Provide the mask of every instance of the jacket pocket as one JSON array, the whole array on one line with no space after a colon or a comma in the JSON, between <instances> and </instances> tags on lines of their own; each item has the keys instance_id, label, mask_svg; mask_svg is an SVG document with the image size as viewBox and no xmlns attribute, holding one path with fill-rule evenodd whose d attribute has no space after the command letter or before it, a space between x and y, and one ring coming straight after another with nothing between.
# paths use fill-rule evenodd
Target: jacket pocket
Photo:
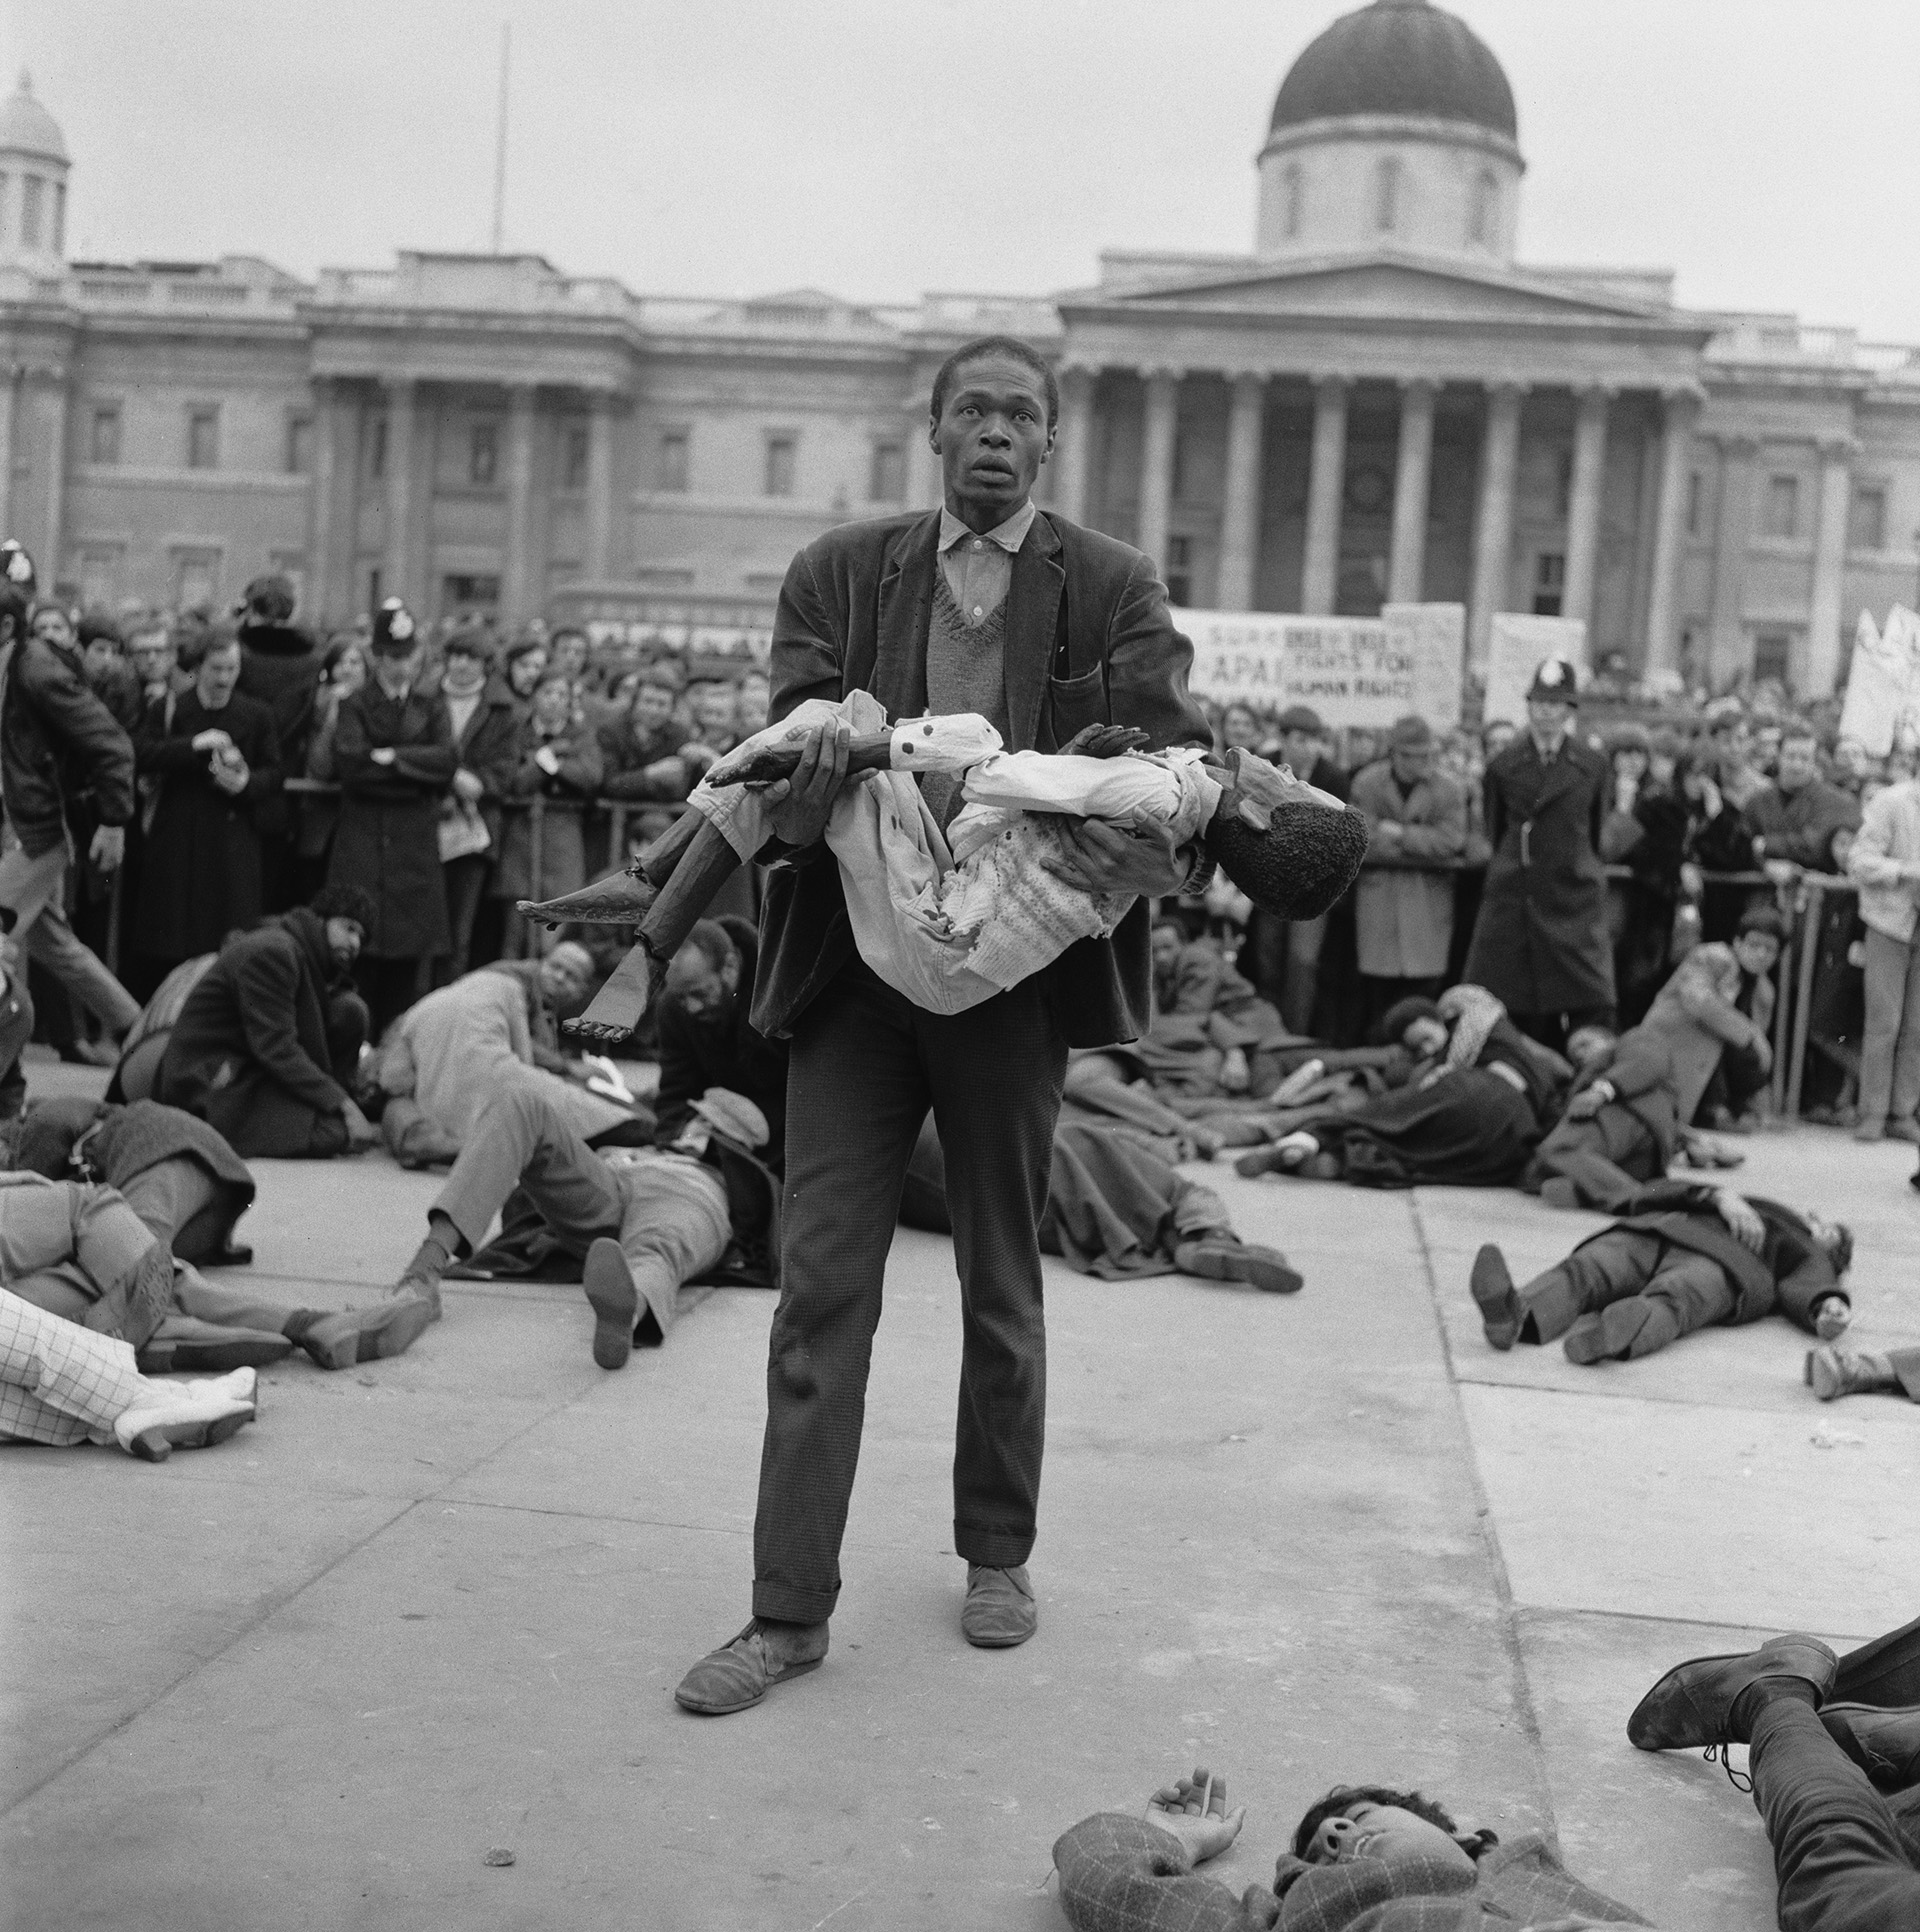
<instances>
[{"instance_id":1,"label":"jacket pocket","mask_svg":"<svg viewBox=\"0 0 1920 1932\"><path fill-rule=\"evenodd\" d=\"M1088 725L1110 723L1103 665L1096 665L1092 670L1071 679L1048 678L1048 698L1056 745L1063 745Z\"/></svg>"}]
</instances>

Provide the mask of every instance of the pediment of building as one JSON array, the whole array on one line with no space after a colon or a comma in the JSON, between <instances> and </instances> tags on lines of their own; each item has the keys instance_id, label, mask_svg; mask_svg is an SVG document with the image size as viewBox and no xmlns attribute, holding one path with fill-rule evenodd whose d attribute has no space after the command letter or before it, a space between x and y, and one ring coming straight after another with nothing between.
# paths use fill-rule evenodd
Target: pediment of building
<instances>
[{"instance_id":1,"label":"pediment of building","mask_svg":"<svg viewBox=\"0 0 1920 1932\"><path fill-rule=\"evenodd\" d=\"M1520 272L1382 254L1364 257L1261 264L1239 273L1137 287L1080 290L1061 298L1062 311L1134 312L1140 315L1227 315L1443 322L1452 324L1578 326L1584 322L1603 327L1685 325L1672 311L1639 303L1590 286L1576 287Z\"/></svg>"}]
</instances>

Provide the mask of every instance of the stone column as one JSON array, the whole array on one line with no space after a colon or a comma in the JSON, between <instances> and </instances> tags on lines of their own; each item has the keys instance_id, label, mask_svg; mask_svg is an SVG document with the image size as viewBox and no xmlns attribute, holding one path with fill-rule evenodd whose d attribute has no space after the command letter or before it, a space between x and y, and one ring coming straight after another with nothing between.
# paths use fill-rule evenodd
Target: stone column
<instances>
[{"instance_id":1,"label":"stone column","mask_svg":"<svg viewBox=\"0 0 1920 1932\"><path fill-rule=\"evenodd\" d=\"M1181 371L1163 367L1144 370L1145 416L1141 482L1135 546L1151 559L1156 570L1165 578Z\"/></svg>"},{"instance_id":2,"label":"stone column","mask_svg":"<svg viewBox=\"0 0 1920 1932\"><path fill-rule=\"evenodd\" d=\"M1094 431L1094 386L1098 372L1084 365L1068 364L1059 371L1060 411L1051 465L1053 505L1070 521L1084 525L1087 520Z\"/></svg>"},{"instance_id":3,"label":"stone column","mask_svg":"<svg viewBox=\"0 0 1920 1932\"><path fill-rule=\"evenodd\" d=\"M1315 410L1302 586L1302 611L1311 616L1332 614L1337 594L1341 511L1344 488L1348 380L1342 376L1327 376L1315 380Z\"/></svg>"},{"instance_id":4,"label":"stone column","mask_svg":"<svg viewBox=\"0 0 1920 1932\"><path fill-rule=\"evenodd\" d=\"M411 606L416 605L414 525L415 521L416 417L418 383L412 378L397 378L386 382L387 432L385 455L386 538L383 577L383 596L399 596Z\"/></svg>"},{"instance_id":5,"label":"stone column","mask_svg":"<svg viewBox=\"0 0 1920 1932\"><path fill-rule=\"evenodd\" d=\"M0 537L13 530L13 489L18 399L25 372L17 364L0 370Z\"/></svg>"},{"instance_id":6,"label":"stone column","mask_svg":"<svg viewBox=\"0 0 1920 1932\"><path fill-rule=\"evenodd\" d=\"M1817 516L1814 573L1805 656L1798 696L1823 697L1832 695L1838 671L1845 615L1842 602L1851 483L1850 461L1858 447L1851 438L1839 438L1821 442L1821 484Z\"/></svg>"},{"instance_id":7,"label":"stone column","mask_svg":"<svg viewBox=\"0 0 1920 1932\"><path fill-rule=\"evenodd\" d=\"M1489 388L1481 456L1473 573L1470 594L1468 648L1470 664L1480 668L1487 662L1492 616L1505 605L1509 594L1513 518L1523 395L1520 385L1504 383Z\"/></svg>"},{"instance_id":8,"label":"stone column","mask_svg":"<svg viewBox=\"0 0 1920 1932\"><path fill-rule=\"evenodd\" d=\"M1743 665L1746 658L1744 622L1744 570L1754 522L1753 484L1758 442L1750 437L1721 438L1720 500L1716 539L1709 635L1709 678L1716 683Z\"/></svg>"},{"instance_id":9,"label":"stone column","mask_svg":"<svg viewBox=\"0 0 1920 1932\"><path fill-rule=\"evenodd\" d=\"M1703 395L1692 387L1665 393L1660 445L1657 520L1648 613L1645 672L1673 672L1679 670L1679 569L1686 538L1685 522L1693 451L1693 429Z\"/></svg>"},{"instance_id":10,"label":"stone column","mask_svg":"<svg viewBox=\"0 0 1920 1932\"><path fill-rule=\"evenodd\" d=\"M50 588L61 582L70 394L68 375L64 367L50 370L51 380L50 406L48 412L48 474L47 481L45 554L40 564L41 582Z\"/></svg>"},{"instance_id":11,"label":"stone column","mask_svg":"<svg viewBox=\"0 0 1920 1932\"><path fill-rule=\"evenodd\" d=\"M1225 493L1215 603L1223 610L1242 611L1252 609L1257 578L1261 504L1262 458L1266 378L1259 373L1241 372L1232 376L1225 469Z\"/></svg>"},{"instance_id":12,"label":"stone column","mask_svg":"<svg viewBox=\"0 0 1920 1932\"><path fill-rule=\"evenodd\" d=\"M613 447L612 442L615 397L609 392L596 390L589 394L585 563L586 576L594 582L605 582L613 573L612 553L615 516Z\"/></svg>"},{"instance_id":13,"label":"stone column","mask_svg":"<svg viewBox=\"0 0 1920 1932\"><path fill-rule=\"evenodd\" d=\"M509 625L522 624L535 613L537 596L532 524L533 500L533 444L536 392L532 384L512 384L508 390L508 429L506 459L507 517L501 604L503 620Z\"/></svg>"},{"instance_id":14,"label":"stone column","mask_svg":"<svg viewBox=\"0 0 1920 1932\"><path fill-rule=\"evenodd\" d=\"M1418 378L1403 384L1390 548L1388 603L1416 602L1422 599L1435 408L1437 384Z\"/></svg>"},{"instance_id":15,"label":"stone column","mask_svg":"<svg viewBox=\"0 0 1920 1932\"><path fill-rule=\"evenodd\" d=\"M1601 534L1609 408L1612 390L1596 385L1579 390L1570 492L1562 615L1586 622L1591 633Z\"/></svg>"},{"instance_id":16,"label":"stone column","mask_svg":"<svg viewBox=\"0 0 1920 1932\"><path fill-rule=\"evenodd\" d=\"M309 608L299 613L301 621L324 632L333 624L333 559L336 543L339 456L334 439L335 379L317 376L311 383L315 411L314 434L314 463L310 491L306 579L309 592Z\"/></svg>"}]
</instances>

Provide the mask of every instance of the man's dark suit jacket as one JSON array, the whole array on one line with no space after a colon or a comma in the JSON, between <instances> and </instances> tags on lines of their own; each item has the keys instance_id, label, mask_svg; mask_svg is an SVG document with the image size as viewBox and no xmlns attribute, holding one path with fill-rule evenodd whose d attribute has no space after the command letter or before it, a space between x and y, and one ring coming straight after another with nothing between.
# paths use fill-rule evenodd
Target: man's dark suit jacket
<instances>
[{"instance_id":1,"label":"man's dark suit jacket","mask_svg":"<svg viewBox=\"0 0 1920 1932\"><path fill-rule=\"evenodd\" d=\"M1005 681L1009 750L1055 751L1089 723L1110 723L1144 729L1153 748L1211 744L1207 722L1187 689L1192 645L1172 627L1165 593L1148 558L1125 544L1042 511L1015 557L1006 605ZM858 688L874 693L893 721L927 711L926 651L941 518L938 510L846 525L824 534L795 556L780 593L772 644L770 717L778 722L809 697L837 701ZM782 1036L856 953L836 864L803 861L774 869L768 882L752 1020L768 1038ZM1072 1046L1099 1046L1139 1037L1151 1021L1149 908L1136 904L1110 938L1080 940L1046 970L1048 996L1059 1031Z\"/></svg>"}]
</instances>

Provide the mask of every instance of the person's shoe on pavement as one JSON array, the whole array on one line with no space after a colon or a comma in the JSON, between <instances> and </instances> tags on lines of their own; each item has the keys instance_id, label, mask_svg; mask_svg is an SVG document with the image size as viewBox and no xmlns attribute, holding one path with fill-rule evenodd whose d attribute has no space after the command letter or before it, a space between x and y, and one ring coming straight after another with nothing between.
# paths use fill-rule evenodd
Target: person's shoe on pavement
<instances>
[{"instance_id":1,"label":"person's shoe on pavement","mask_svg":"<svg viewBox=\"0 0 1920 1932\"><path fill-rule=\"evenodd\" d=\"M1036 1633L1038 1621L1037 1607L1026 1565L997 1567L969 1563L967 1593L961 1616L962 1633L969 1643L980 1648L1011 1648L1024 1643Z\"/></svg>"},{"instance_id":2,"label":"person's shoe on pavement","mask_svg":"<svg viewBox=\"0 0 1920 1932\"><path fill-rule=\"evenodd\" d=\"M1523 1319L1522 1310L1504 1257L1498 1245L1489 1243L1482 1246L1476 1255L1470 1275L1470 1289L1481 1314L1485 1336L1490 1346L1501 1352L1510 1350L1518 1338Z\"/></svg>"},{"instance_id":3,"label":"person's shoe on pavement","mask_svg":"<svg viewBox=\"0 0 1920 1932\"><path fill-rule=\"evenodd\" d=\"M1773 1639L1750 1653L1691 1659L1665 1674L1641 1700L1628 1720L1628 1737L1637 1748L1650 1751L1750 1742L1753 1719L1770 1694L1807 1694L1816 1708L1831 1689L1838 1664L1834 1651L1810 1636L1794 1634Z\"/></svg>"},{"instance_id":4,"label":"person's shoe on pavement","mask_svg":"<svg viewBox=\"0 0 1920 1932\"><path fill-rule=\"evenodd\" d=\"M629 1263L618 1241L607 1236L595 1240L588 1249L583 1268L583 1289L596 1318L591 1352L595 1363L607 1371L623 1368L630 1357L641 1300Z\"/></svg>"},{"instance_id":5,"label":"person's shoe on pavement","mask_svg":"<svg viewBox=\"0 0 1920 1932\"><path fill-rule=\"evenodd\" d=\"M226 1440L257 1415L257 1372L248 1366L221 1378L186 1382L151 1382L138 1401L114 1420L114 1436L119 1445L131 1455L154 1462L164 1461L175 1447L207 1447Z\"/></svg>"},{"instance_id":6,"label":"person's shoe on pavement","mask_svg":"<svg viewBox=\"0 0 1920 1932\"><path fill-rule=\"evenodd\" d=\"M706 1716L730 1714L757 1704L774 1686L817 1669L829 1651L829 1624L807 1626L756 1617L732 1641L705 1656L685 1675L674 1694L676 1703L691 1713Z\"/></svg>"},{"instance_id":7,"label":"person's shoe on pavement","mask_svg":"<svg viewBox=\"0 0 1920 1932\"><path fill-rule=\"evenodd\" d=\"M1284 1255L1276 1249L1243 1243L1233 1238L1214 1238L1179 1243L1175 1252L1175 1263L1181 1272L1208 1279L1247 1282L1269 1293L1291 1294L1300 1290L1304 1278L1289 1266Z\"/></svg>"},{"instance_id":8,"label":"person's shoe on pavement","mask_svg":"<svg viewBox=\"0 0 1920 1932\"><path fill-rule=\"evenodd\" d=\"M321 1369L338 1370L402 1354L435 1319L436 1309L420 1294L394 1292L375 1305L325 1316L306 1311L289 1319L287 1334Z\"/></svg>"},{"instance_id":9,"label":"person's shoe on pavement","mask_svg":"<svg viewBox=\"0 0 1920 1932\"><path fill-rule=\"evenodd\" d=\"M1803 1377L1823 1403L1849 1395L1895 1391L1899 1385L1892 1363L1885 1354L1845 1350L1827 1342L1806 1353Z\"/></svg>"}]
</instances>

